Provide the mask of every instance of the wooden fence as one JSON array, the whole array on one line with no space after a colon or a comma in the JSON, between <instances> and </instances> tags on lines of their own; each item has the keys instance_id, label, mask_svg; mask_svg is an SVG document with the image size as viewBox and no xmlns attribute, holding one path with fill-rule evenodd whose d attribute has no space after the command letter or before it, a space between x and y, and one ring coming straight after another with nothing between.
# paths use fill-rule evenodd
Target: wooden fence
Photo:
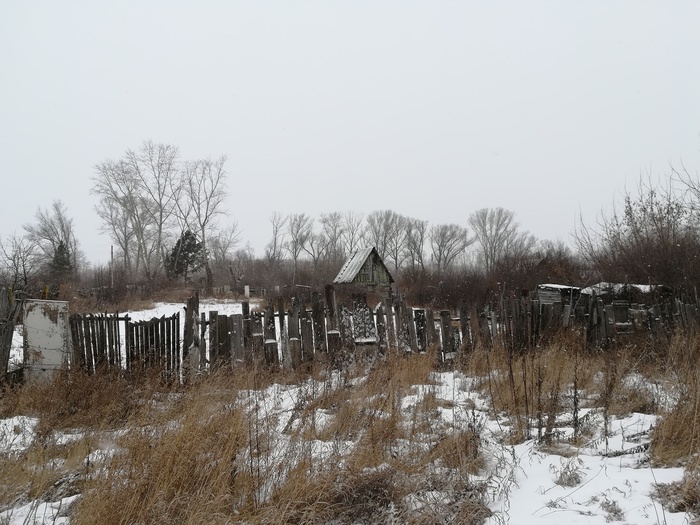
<instances>
[{"instance_id":1,"label":"wooden fence","mask_svg":"<svg viewBox=\"0 0 700 525\"><path fill-rule=\"evenodd\" d=\"M394 352L398 354L424 352L434 346L438 361L445 362L479 347L501 346L519 352L544 344L562 330L573 330L590 345L605 346L608 342L641 331L668 335L672 329L696 330L700 319L698 307L678 300L650 307L618 301L605 305L595 296L572 305L539 301L528 297L501 299L498 304L477 306L464 303L455 311L409 307L401 296L388 296L371 308L363 294L355 294L349 305L337 305L334 287L327 286L324 294L315 292L287 303L280 297L269 300L263 311L250 312L249 302L243 302L241 313L227 315L214 311L200 314L198 296L190 298L185 306L181 332L181 314L133 323L128 316L101 314L70 317L75 363L89 371L113 367L130 370L158 367L167 377L185 379L189 375L224 368L233 370L253 365L294 370L308 368L313 361L338 367L349 360Z\"/></svg>"},{"instance_id":2,"label":"wooden fence","mask_svg":"<svg viewBox=\"0 0 700 525\"><path fill-rule=\"evenodd\" d=\"M91 372L112 367L123 367L123 357L121 335L124 331L120 327L120 323L129 323L129 316L121 316L117 313L113 315L105 314L71 315L69 322L73 347L73 364Z\"/></svg>"},{"instance_id":3,"label":"wooden fence","mask_svg":"<svg viewBox=\"0 0 700 525\"><path fill-rule=\"evenodd\" d=\"M170 317L155 318L149 321L132 322L130 316L123 316L106 314L71 315L70 326L73 349L72 364L91 372L113 368L124 369L128 371L152 367L162 368L168 377L176 377L180 370L180 314L177 313Z\"/></svg>"}]
</instances>

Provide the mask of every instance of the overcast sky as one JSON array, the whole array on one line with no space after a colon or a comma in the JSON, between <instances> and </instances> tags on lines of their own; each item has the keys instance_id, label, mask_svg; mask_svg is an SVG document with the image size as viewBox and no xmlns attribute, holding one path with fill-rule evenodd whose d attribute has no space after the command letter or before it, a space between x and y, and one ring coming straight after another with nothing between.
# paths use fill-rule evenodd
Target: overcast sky
<instances>
[{"instance_id":1,"label":"overcast sky","mask_svg":"<svg viewBox=\"0 0 700 525\"><path fill-rule=\"evenodd\" d=\"M434 223L453 222L465 225L469 214L479 208L500 206L514 211L523 228L541 238L569 240L579 209L589 222L644 173L663 178L670 162L700 173L700 2L598 2L532 1L498 2L384 1L176 2L172 1L46 2L0 0L0 238L22 229L38 210L61 198L76 221L79 241L90 262L108 262L110 239L99 234L90 181L96 162L118 158L147 139L178 146L183 160L228 155L228 221L236 220L259 256L269 238L272 212L318 214L332 211L389 209Z\"/></svg>"}]
</instances>

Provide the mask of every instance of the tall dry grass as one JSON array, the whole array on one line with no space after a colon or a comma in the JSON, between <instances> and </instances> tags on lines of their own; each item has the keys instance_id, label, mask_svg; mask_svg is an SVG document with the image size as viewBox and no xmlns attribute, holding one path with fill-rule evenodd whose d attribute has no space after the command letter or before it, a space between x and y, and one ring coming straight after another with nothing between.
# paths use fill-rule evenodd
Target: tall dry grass
<instances>
[{"instance_id":1,"label":"tall dry grass","mask_svg":"<svg viewBox=\"0 0 700 525\"><path fill-rule=\"evenodd\" d=\"M221 373L186 387L168 421L153 424L145 412L134 412L126 422L124 435L117 440L113 456L86 480L83 495L74 512L72 522L79 523L315 523L371 523L393 518L402 523L441 523L458 515L461 523L481 523L490 512L479 501L479 489L468 480L484 466L478 433L463 430L441 438L410 423L435 409L435 399L416 404L412 414L402 410L402 398L416 393L415 385L431 386L435 360L433 354L403 357L393 356L371 363L349 383L332 374L302 381L298 401L286 430L279 432L280 414L272 413L259 396L283 393L290 385L289 379L272 384L270 375L260 371L234 376ZM432 490L451 494L452 499L419 503L406 499L424 492L428 482ZM453 473L438 477L437 471ZM319 449L334 450L324 454Z\"/></svg>"}]
</instances>

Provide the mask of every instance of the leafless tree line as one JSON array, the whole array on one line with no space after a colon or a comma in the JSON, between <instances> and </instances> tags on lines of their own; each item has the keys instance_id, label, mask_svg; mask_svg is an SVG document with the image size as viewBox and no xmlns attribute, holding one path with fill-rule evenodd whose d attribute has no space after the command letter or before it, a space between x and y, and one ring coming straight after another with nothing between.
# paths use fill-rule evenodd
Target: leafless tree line
<instances>
[{"instance_id":1,"label":"leafless tree line","mask_svg":"<svg viewBox=\"0 0 700 525\"><path fill-rule=\"evenodd\" d=\"M75 274L83 263L83 259L75 233L73 219L69 217L65 205L58 199L48 208L38 208L35 214L35 223L23 225L23 233L15 233L0 241L0 272L4 281L2 285L9 284L14 289L26 289L31 281L42 271L51 277L52 273L60 272L63 276Z\"/></svg>"},{"instance_id":2,"label":"leafless tree line","mask_svg":"<svg viewBox=\"0 0 700 525\"><path fill-rule=\"evenodd\" d=\"M338 265L355 251L366 246L374 246L390 268L395 272L405 268L424 271L433 270L439 274L449 272L458 262L464 264L470 256L468 250L473 244L476 249L470 257L488 273L495 269L499 261L509 257L524 257L536 246L536 238L520 229L513 212L498 208L478 210L469 216L466 225L454 224L431 224L427 221L405 216L391 210L380 210L364 215L353 212L334 212L321 214L318 220L304 213L284 216L275 212L270 219L272 235L265 249L265 259L270 265L279 264L287 255L293 264L295 276L300 258L311 260L314 267L327 262Z\"/></svg>"},{"instance_id":3,"label":"leafless tree line","mask_svg":"<svg viewBox=\"0 0 700 525\"><path fill-rule=\"evenodd\" d=\"M126 151L122 157L116 160L108 159L97 164L92 179L92 192L99 200L96 210L101 220L101 230L108 234L118 248L120 259L127 274L132 276L143 274L147 280L153 280L162 275L169 249L186 230L196 234L204 249L206 280L209 288L213 282L212 264L225 264L240 240L240 233L235 221L219 229L218 219L226 214L224 203L227 193L225 164L226 156L216 159L180 160L177 147L145 141L138 149Z\"/></svg>"},{"instance_id":4,"label":"leafless tree line","mask_svg":"<svg viewBox=\"0 0 700 525\"><path fill-rule=\"evenodd\" d=\"M313 217L306 213L274 214L270 217L271 235L261 258L256 259L250 246L237 250L241 237L236 221L223 221L227 191L226 157L182 161L175 146L145 141L139 148L126 151L122 157L97 163L92 179L92 192L98 199L97 211L101 230L109 235L116 248L120 266L130 282L143 278L152 282L162 275L170 252L186 230L195 233L206 254L204 270L208 287L225 272L238 281L243 277L242 261L258 261L267 269L284 268L290 271L292 284L296 283L300 266L328 274L331 267L337 270L346 258L360 248L373 245L396 276L405 270L442 276L464 267L496 280L518 279L517 275L535 274L538 268L556 261L573 269L572 258L585 262L586 280L664 284L689 289L700 284L700 179L683 168L655 183L647 175L594 224L579 220L574 233L577 251L576 255L562 242L541 241L520 227L513 212L502 208L483 208L465 216L463 223L436 224L389 210L379 210L366 214L334 211ZM3 282L24 288L38 274L78 273L84 262L71 217L62 201L55 201L49 208L38 208L34 222L23 226L23 232L0 239L0 275ZM574 272L562 270L551 274L576 279Z\"/></svg>"}]
</instances>

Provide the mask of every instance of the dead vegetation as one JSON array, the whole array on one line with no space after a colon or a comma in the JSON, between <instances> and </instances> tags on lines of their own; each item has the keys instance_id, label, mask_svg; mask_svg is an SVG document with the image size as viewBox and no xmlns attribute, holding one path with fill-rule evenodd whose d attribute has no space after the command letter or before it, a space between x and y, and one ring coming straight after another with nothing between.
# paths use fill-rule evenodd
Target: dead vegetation
<instances>
[{"instance_id":1,"label":"dead vegetation","mask_svg":"<svg viewBox=\"0 0 700 525\"><path fill-rule=\"evenodd\" d=\"M694 366L700 350L700 338L676 335L663 352L641 348L639 341L602 350L586 349L575 336L559 335L546 346L523 354L504 348L475 348L450 372L463 382L456 387L486 399L485 409L454 401L442 391L435 351L419 355L387 355L331 373L327 367L316 366L310 375L284 375L258 369L235 375L222 371L180 388L163 383L158 376L90 375L62 370L52 382L5 389L0 400L0 418L23 415L35 421L35 442L20 454L7 453L0 457L0 505L4 509L25 501L81 495L70 510L71 523L378 523L481 523L490 515L484 480L496 460L483 441L481 417L504 421L503 444L535 438L542 450L560 454L564 463L555 483L571 488L581 482L572 448L591 440L591 413L607 422L633 412L656 413L663 416L653 431L649 457L654 464L683 464L687 469L683 482L659 487L658 495L671 508L697 513L700 508L699 439L700 376Z\"/></svg>"}]
</instances>

